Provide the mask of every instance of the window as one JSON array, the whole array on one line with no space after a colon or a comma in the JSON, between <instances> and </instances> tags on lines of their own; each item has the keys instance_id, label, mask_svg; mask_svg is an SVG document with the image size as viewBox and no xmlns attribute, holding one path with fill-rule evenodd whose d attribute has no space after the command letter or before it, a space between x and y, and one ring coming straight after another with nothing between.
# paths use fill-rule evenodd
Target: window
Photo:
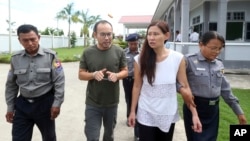
<instances>
[{"instance_id":1,"label":"window","mask_svg":"<svg viewBox=\"0 0 250 141\"><path fill-rule=\"evenodd\" d=\"M209 31L217 31L217 23L215 23L211 22L210 24L209 22Z\"/></svg>"},{"instance_id":2,"label":"window","mask_svg":"<svg viewBox=\"0 0 250 141\"><path fill-rule=\"evenodd\" d=\"M250 23L246 23L246 40L248 40L249 42L250 38Z\"/></svg>"},{"instance_id":3,"label":"window","mask_svg":"<svg viewBox=\"0 0 250 141\"><path fill-rule=\"evenodd\" d=\"M245 18L244 14L245 16L244 12L234 12L233 15L233 20L244 20L244 16Z\"/></svg>"},{"instance_id":4,"label":"window","mask_svg":"<svg viewBox=\"0 0 250 141\"><path fill-rule=\"evenodd\" d=\"M245 12L228 12L227 15L227 20L237 21L241 21L245 20Z\"/></svg>"},{"instance_id":5,"label":"window","mask_svg":"<svg viewBox=\"0 0 250 141\"><path fill-rule=\"evenodd\" d=\"M227 20L231 20L231 13L229 11L227 14Z\"/></svg>"},{"instance_id":6,"label":"window","mask_svg":"<svg viewBox=\"0 0 250 141\"><path fill-rule=\"evenodd\" d=\"M200 22L200 16L196 16L198 17L194 17L193 20L192 24L195 25L195 24L199 24Z\"/></svg>"}]
</instances>

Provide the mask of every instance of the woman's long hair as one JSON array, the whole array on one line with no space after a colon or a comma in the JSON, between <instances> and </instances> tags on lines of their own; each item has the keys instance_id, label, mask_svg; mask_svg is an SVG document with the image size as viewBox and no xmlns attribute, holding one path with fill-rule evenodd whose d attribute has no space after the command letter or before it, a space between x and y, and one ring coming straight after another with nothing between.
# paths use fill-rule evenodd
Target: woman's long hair
<instances>
[{"instance_id":1,"label":"woman's long hair","mask_svg":"<svg viewBox=\"0 0 250 141\"><path fill-rule=\"evenodd\" d=\"M139 63L140 61L141 76L142 78L145 74L147 76L148 82L151 86L154 81L155 77L156 63L156 54L153 49L149 46L148 39L148 31L151 26L157 26L162 32L164 34L168 32L169 32L169 27L167 23L167 22L159 20L155 21L153 21L147 28L146 38L143 45L141 53ZM165 43L167 40L163 42Z\"/></svg>"}]
</instances>

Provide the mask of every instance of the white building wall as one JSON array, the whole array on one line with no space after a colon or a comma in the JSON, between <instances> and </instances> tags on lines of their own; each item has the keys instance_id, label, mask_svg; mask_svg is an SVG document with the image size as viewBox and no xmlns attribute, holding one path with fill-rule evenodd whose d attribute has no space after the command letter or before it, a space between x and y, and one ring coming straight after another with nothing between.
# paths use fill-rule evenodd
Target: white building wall
<instances>
[{"instance_id":1,"label":"white building wall","mask_svg":"<svg viewBox=\"0 0 250 141\"><path fill-rule=\"evenodd\" d=\"M217 7L218 9L217 2L210 2L210 9L209 18L209 22L217 22L218 21L217 14L218 16L218 11Z\"/></svg>"},{"instance_id":2,"label":"white building wall","mask_svg":"<svg viewBox=\"0 0 250 141\"><path fill-rule=\"evenodd\" d=\"M250 21L250 3L245 1L240 1L242 2L229 2L228 5L228 11L233 12L237 11L238 12L242 11L245 12L245 21Z\"/></svg>"},{"instance_id":3,"label":"white building wall","mask_svg":"<svg viewBox=\"0 0 250 141\"><path fill-rule=\"evenodd\" d=\"M200 16L200 23L203 23L203 14L204 16L203 9L203 5L200 6L195 9L191 11L190 12L190 25L192 26L193 25L192 20L194 17Z\"/></svg>"},{"instance_id":4,"label":"white building wall","mask_svg":"<svg viewBox=\"0 0 250 141\"><path fill-rule=\"evenodd\" d=\"M250 13L250 7L249 9L250 5L249 2L244 2L240 1L242 2L228 2L228 12L237 12L235 11L239 12L241 11L245 12L246 16L245 14L245 21L250 21L250 14L246 14L249 13ZM210 17L209 15L210 22L217 22L218 11L217 10L217 2L210 2Z\"/></svg>"},{"instance_id":5,"label":"white building wall","mask_svg":"<svg viewBox=\"0 0 250 141\"><path fill-rule=\"evenodd\" d=\"M55 48L68 47L68 39L67 37L59 36L55 36L41 35L40 41L40 45L45 48ZM0 53L3 52L9 52L9 35L7 34L0 34ZM23 49L22 45L19 42L17 35L12 35L11 38L11 50L14 52ZM84 39L80 37L77 37L76 47L77 46L83 46L84 42ZM92 43L92 41L89 42Z\"/></svg>"}]
</instances>

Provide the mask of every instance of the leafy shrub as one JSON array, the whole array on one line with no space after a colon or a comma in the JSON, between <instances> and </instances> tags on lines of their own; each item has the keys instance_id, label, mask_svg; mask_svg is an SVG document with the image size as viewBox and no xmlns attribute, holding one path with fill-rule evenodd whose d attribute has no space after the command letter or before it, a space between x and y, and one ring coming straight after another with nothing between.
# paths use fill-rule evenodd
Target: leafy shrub
<instances>
[{"instance_id":1,"label":"leafy shrub","mask_svg":"<svg viewBox=\"0 0 250 141\"><path fill-rule=\"evenodd\" d=\"M0 54L0 63L10 63L10 61L11 55L9 54Z\"/></svg>"}]
</instances>

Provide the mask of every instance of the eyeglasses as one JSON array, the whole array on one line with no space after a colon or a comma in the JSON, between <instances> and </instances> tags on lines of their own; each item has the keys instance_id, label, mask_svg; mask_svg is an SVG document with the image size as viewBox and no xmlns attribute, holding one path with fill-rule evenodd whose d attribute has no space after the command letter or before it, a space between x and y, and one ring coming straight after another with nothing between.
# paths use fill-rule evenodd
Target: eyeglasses
<instances>
[{"instance_id":1,"label":"eyeglasses","mask_svg":"<svg viewBox=\"0 0 250 141\"><path fill-rule=\"evenodd\" d=\"M107 33L102 33L104 32L98 34L100 35L100 36L104 38L106 38L107 35L108 38L112 37L113 34L111 32Z\"/></svg>"},{"instance_id":2,"label":"eyeglasses","mask_svg":"<svg viewBox=\"0 0 250 141\"><path fill-rule=\"evenodd\" d=\"M216 51L221 52L224 48L223 47L217 48L217 47L205 46L208 48L213 52L218 52Z\"/></svg>"}]
</instances>

